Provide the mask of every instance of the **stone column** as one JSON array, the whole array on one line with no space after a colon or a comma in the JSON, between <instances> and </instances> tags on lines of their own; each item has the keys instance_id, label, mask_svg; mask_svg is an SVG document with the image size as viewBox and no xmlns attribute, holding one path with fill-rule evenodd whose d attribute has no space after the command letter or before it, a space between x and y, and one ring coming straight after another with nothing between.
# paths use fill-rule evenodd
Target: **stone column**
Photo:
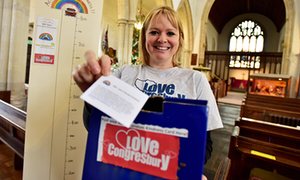
<instances>
[{"instance_id":1,"label":"stone column","mask_svg":"<svg viewBox=\"0 0 300 180\"><path fill-rule=\"evenodd\" d=\"M123 55L123 60L124 64L128 64L128 58L127 60L128 53L128 49L130 49L128 46L129 41L128 36L129 32L128 25L128 19L126 19L125 31L124 36L124 40Z\"/></svg>"},{"instance_id":2,"label":"stone column","mask_svg":"<svg viewBox=\"0 0 300 180\"><path fill-rule=\"evenodd\" d=\"M26 59L27 47L28 26L29 16L29 0L3 0L3 11L1 31L0 66L1 71L0 88L3 90L11 90L11 104L19 108L23 109L26 103L24 82L25 82Z\"/></svg>"},{"instance_id":3,"label":"stone column","mask_svg":"<svg viewBox=\"0 0 300 180\"><path fill-rule=\"evenodd\" d=\"M126 47L125 49L126 43L125 45L126 34L126 30L129 8L129 0L118 0L118 44L117 55L120 66L126 63L126 60L124 54Z\"/></svg>"},{"instance_id":4,"label":"stone column","mask_svg":"<svg viewBox=\"0 0 300 180\"><path fill-rule=\"evenodd\" d=\"M135 20L129 20L128 23L127 28L128 26L127 30L128 28L128 33L127 40L128 38L127 45L127 54L126 58L127 60L127 64L131 64L131 57L132 51L133 31Z\"/></svg>"},{"instance_id":5,"label":"stone column","mask_svg":"<svg viewBox=\"0 0 300 180\"><path fill-rule=\"evenodd\" d=\"M184 61L180 63L182 63L182 67L189 68L191 63L191 50L185 49L183 51L182 61Z\"/></svg>"},{"instance_id":6,"label":"stone column","mask_svg":"<svg viewBox=\"0 0 300 180\"><path fill-rule=\"evenodd\" d=\"M0 7L1 11L0 16L0 24L1 28L0 39L0 90L8 90L7 84L8 72L9 52L10 41L11 33L12 13L12 11L13 1L9 0L5 0L0 2Z\"/></svg>"},{"instance_id":7,"label":"stone column","mask_svg":"<svg viewBox=\"0 0 300 180\"><path fill-rule=\"evenodd\" d=\"M28 38L29 20L29 0L14 0L13 2L12 27L12 31L13 35L12 42L10 46L10 50L9 57L10 55L9 64L10 70L8 79L10 82L8 87L11 89L11 103L15 106L22 109L26 106L25 85L24 87L25 79L26 66L27 54L27 42Z\"/></svg>"},{"instance_id":8,"label":"stone column","mask_svg":"<svg viewBox=\"0 0 300 180\"><path fill-rule=\"evenodd\" d=\"M129 11L129 13L127 23L127 47L126 56L127 64L131 64L132 47L134 24L136 21L136 16L137 8L139 1L137 0L130 0Z\"/></svg>"},{"instance_id":9,"label":"stone column","mask_svg":"<svg viewBox=\"0 0 300 180\"><path fill-rule=\"evenodd\" d=\"M120 66L124 64L125 64L124 54L125 38L125 32L126 24L126 20L122 19L118 19L118 44L117 55L118 61Z\"/></svg>"},{"instance_id":10,"label":"stone column","mask_svg":"<svg viewBox=\"0 0 300 180\"><path fill-rule=\"evenodd\" d=\"M292 54L290 55L289 68L288 66L289 71L288 73L292 78L291 77L290 92L289 97L294 98L297 96L297 82L299 81L298 79L300 76L299 70L300 66L300 55L298 54Z\"/></svg>"}]
</instances>

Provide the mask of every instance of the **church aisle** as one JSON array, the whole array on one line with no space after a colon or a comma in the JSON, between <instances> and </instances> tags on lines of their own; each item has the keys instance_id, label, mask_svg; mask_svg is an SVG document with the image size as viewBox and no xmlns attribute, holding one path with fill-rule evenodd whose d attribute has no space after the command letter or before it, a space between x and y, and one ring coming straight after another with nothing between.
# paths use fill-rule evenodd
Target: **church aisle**
<instances>
[{"instance_id":1,"label":"church aisle","mask_svg":"<svg viewBox=\"0 0 300 180\"><path fill-rule=\"evenodd\" d=\"M215 176L219 169L222 162L224 162L228 155L230 140L231 135L233 130L235 120L239 117L240 110L240 106L242 103L243 98L245 97L245 93L235 92L231 92L229 91L227 95L227 96L218 99L218 105L221 117L223 122L224 128L215 130L211 132L211 137L213 141L213 151L212 155L210 159L206 164L204 172L208 179L214 179Z\"/></svg>"},{"instance_id":2,"label":"church aisle","mask_svg":"<svg viewBox=\"0 0 300 180\"><path fill-rule=\"evenodd\" d=\"M230 141L230 137L232 133L233 127L232 125L224 124L224 128L215 130L212 133L211 131L211 136L213 143L213 150L211 158L209 160L205 166L204 173L207 177L209 179L214 179L214 178L216 174L219 169L218 169L223 161L228 157L229 145Z\"/></svg>"}]
</instances>

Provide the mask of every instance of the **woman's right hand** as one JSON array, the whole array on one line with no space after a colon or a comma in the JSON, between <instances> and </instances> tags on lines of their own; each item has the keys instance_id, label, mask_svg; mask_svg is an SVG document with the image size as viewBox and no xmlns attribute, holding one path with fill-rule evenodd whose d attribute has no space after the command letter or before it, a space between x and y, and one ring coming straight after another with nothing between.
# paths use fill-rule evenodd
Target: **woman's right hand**
<instances>
[{"instance_id":1,"label":"woman's right hand","mask_svg":"<svg viewBox=\"0 0 300 180\"><path fill-rule=\"evenodd\" d=\"M109 56L105 55L104 54L101 58L97 58L95 53L92 51L87 51L84 56L86 61L84 64L80 65L77 66L73 72L73 78L78 86L81 90L83 92L89 88L97 79L103 75L110 75L111 73L111 60Z\"/></svg>"}]
</instances>

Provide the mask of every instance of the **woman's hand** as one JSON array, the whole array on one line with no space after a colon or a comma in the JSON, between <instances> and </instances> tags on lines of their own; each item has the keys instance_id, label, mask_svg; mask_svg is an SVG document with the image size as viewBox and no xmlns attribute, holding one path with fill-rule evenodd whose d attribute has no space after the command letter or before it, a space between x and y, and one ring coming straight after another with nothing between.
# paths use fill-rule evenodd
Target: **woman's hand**
<instances>
[{"instance_id":1,"label":"woman's hand","mask_svg":"<svg viewBox=\"0 0 300 180\"><path fill-rule=\"evenodd\" d=\"M87 51L84 56L86 61L84 64L80 65L79 64L73 72L73 78L81 90L83 92L91 86L97 79L103 75L110 75L111 71L111 61L109 56L105 55L104 55L100 58L97 59L96 54L92 51Z\"/></svg>"}]
</instances>

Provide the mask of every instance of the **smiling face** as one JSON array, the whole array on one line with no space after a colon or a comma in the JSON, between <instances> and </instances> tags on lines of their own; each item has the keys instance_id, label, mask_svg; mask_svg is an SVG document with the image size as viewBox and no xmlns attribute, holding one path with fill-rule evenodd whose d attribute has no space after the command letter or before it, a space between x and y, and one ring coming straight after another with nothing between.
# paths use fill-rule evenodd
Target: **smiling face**
<instances>
[{"instance_id":1,"label":"smiling face","mask_svg":"<svg viewBox=\"0 0 300 180\"><path fill-rule=\"evenodd\" d=\"M152 19L145 33L145 43L146 49L149 55L149 65L153 67L156 67L161 69L166 68L173 67L172 57L176 54L179 46L179 40L180 34L178 29L174 27L168 19L165 14L160 14L158 15Z\"/></svg>"},{"instance_id":2,"label":"smiling face","mask_svg":"<svg viewBox=\"0 0 300 180\"><path fill-rule=\"evenodd\" d=\"M140 33L139 46L140 58L143 63L144 64L159 68L167 68L171 67L178 66L179 59L183 48L184 36L182 24L179 17L174 10L170 7L166 6L162 6L151 10L146 17L142 28Z\"/></svg>"}]
</instances>

